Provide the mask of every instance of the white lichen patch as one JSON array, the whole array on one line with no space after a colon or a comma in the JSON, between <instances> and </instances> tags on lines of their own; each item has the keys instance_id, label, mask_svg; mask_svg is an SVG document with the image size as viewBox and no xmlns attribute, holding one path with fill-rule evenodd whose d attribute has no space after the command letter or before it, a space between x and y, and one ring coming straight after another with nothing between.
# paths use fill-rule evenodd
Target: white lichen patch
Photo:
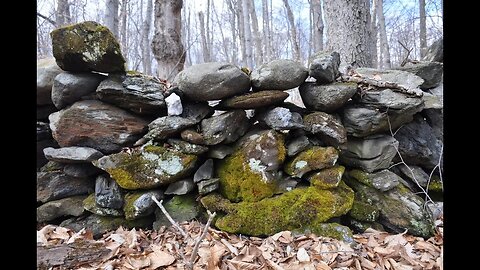
<instances>
[{"instance_id":1,"label":"white lichen patch","mask_svg":"<svg viewBox=\"0 0 480 270\"><path fill-rule=\"evenodd\" d=\"M266 175L265 171L267 167L265 165L261 164L261 161L253 158L250 158L248 162L249 167L252 171L257 172L259 172L262 176L263 183L264 182L268 182L268 178Z\"/></svg>"},{"instance_id":2,"label":"white lichen patch","mask_svg":"<svg viewBox=\"0 0 480 270\"><path fill-rule=\"evenodd\" d=\"M161 159L157 161L158 166L155 170L155 173L159 175L164 175L165 173L169 175L173 175L177 174L183 170L184 168L183 166L180 158L176 156L174 156L164 160L162 159Z\"/></svg>"},{"instance_id":3,"label":"white lichen patch","mask_svg":"<svg viewBox=\"0 0 480 270\"><path fill-rule=\"evenodd\" d=\"M149 152L142 152L142 154L141 154L143 158L149 161L157 161L160 157L156 154Z\"/></svg>"},{"instance_id":4,"label":"white lichen patch","mask_svg":"<svg viewBox=\"0 0 480 270\"><path fill-rule=\"evenodd\" d=\"M305 161L301 160L301 161L296 162L295 167L297 169L301 169L305 167L308 163Z\"/></svg>"}]
</instances>

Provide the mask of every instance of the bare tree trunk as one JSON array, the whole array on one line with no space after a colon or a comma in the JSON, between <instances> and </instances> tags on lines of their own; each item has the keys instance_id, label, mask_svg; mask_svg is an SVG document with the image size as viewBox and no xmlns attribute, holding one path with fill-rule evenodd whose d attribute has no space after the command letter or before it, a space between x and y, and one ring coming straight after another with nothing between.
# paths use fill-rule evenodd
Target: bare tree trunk
<instances>
[{"instance_id":1,"label":"bare tree trunk","mask_svg":"<svg viewBox=\"0 0 480 270\"><path fill-rule=\"evenodd\" d=\"M425 4L425 0L419 0L419 7L420 27L420 57L423 57L425 54L427 49L426 30L426 19Z\"/></svg>"},{"instance_id":2,"label":"bare tree trunk","mask_svg":"<svg viewBox=\"0 0 480 270\"><path fill-rule=\"evenodd\" d=\"M372 67L371 38L369 31L370 20L369 5L369 0L346 0L342 1L334 0L324 0L324 5L325 19L327 27L327 42L326 46L328 50L334 50L340 52L342 65L353 64L356 66L367 67Z\"/></svg>"},{"instance_id":3,"label":"bare tree trunk","mask_svg":"<svg viewBox=\"0 0 480 270\"><path fill-rule=\"evenodd\" d=\"M143 63L143 67L144 73L150 75L152 74L151 65L151 49L149 45L148 47L149 41L149 35L151 27L152 22L153 6L153 0L146 0L147 2L147 6L145 19L143 23L143 32L142 36L143 42L143 49L142 53Z\"/></svg>"},{"instance_id":4,"label":"bare tree trunk","mask_svg":"<svg viewBox=\"0 0 480 270\"><path fill-rule=\"evenodd\" d=\"M202 11L198 12L198 13L200 28L201 42L202 46L202 50L203 58L204 62L210 62L210 52L207 43L208 42L207 39L205 31L205 27L204 16Z\"/></svg>"},{"instance_id":5,"label":"bare tree trunk","mask_svg":"<svg viewBox=\"0 0 480 270\"><path fill-rule=\"evenodd\" d=\"M250 0L243 0L242 3L242 9L243 21L244 25L245 39L246 55L245 55L247 67L252 68L253 66L253 53L252 38L252 34L250 26L250 14L249 10Z\"/></svg>"},{"instance_id":6,"label":"bare tree trunk","mask_svg":"<svg viewBox=\"0 0 480 270\"><path fill-rule=\"evenodd\" d=\"M236 28L236 21L237 23L236 16L236 11L234 5L231 0L226 0L227 5L230 11L230 23L232 39L232 49L231 62L234 64L238 64L237 61L237 46L236 39L237 35Z\"/></svg>"},{"instance_id":7,"label":"bare tree trunk","mask_svg":"<svg viewBox=\"0 0 480 270\"><path fill-rule=\"evenodd\" d=\"M311 7L313 15L313 46L314 52L320 51L323 50L323 41L324 25L322 17L321 0L311 0Z\"/></svg>"},{"instance_id":8,"label":"bare tree trunk","mask_svg":"<svg viewBox=\"0 0 480 270\"><path fill-rule=\"evenodd\" d=\"M248 0L237 0L237 4L236 11L238 26L239 34L239 38L241 50L242 58L242 64L243 66L247 66L246 47L245 30L243 8L242 10L243 5L242 2Z\"/></svg>"},{"instance_id":9,"label":"bare tree trunk","mask_svg":"<svg viewBox=\"0 0 480 270\"><path fill-rule=\"evenodd\" d=\"M183 0L155 0L155 35L152 44L153 53L158 63L158 77L169 81L175 77L183 68L185 59L184 48L181 39L181 11L183 4Z\"/></svg>"},{"instance_id":10,"label":"bare tree trunk","mask_svg":"<svg viewBox=\"0 0 480 270\"><path fill-rule=\"evenodd\" d=\"M294 16L292 11L288 2L288 0L283 0L284 5L286 9L287 13L288 22L290 26L291 38L292 46L295 60L300 61L301 59L300 48L298 43L297 36L296 26L294 20Z\"/></svg>"},{"instance_id":11,"label":"bare tree trunk","mask_svg":"<svg viewBox=\"0 0 480 270\"><path fill-rule=\"evenodd\" d=\"M119 37L119 26L118 28L119 22L118 11L119 5L119 1L117 0L107 0L106 3L105 19L105 23L106 27L110 29L111 31L118 40Z\"/></svg>"},{"instance_id":12,"label":"bare tree trunk","mask_svg":"<svg viewBox=\"0 0 480 270\"><path fill-rule=\"evenodd\" d=\"M58 0L57 5L57 9L55 14L56 16L56 27L60 27L71 23L71 18L70 11L69 9L70 5L67 0Z\"/></svg>"},{"instance_id":13,"label":"bare tree trunk","mask_svg":"<svg viewBox=\"0 0 480 270\"><path fill-rule=\"evenodd\" d=\"M377 45L378 34L377 19L377 13L379 2L378 0L372 0L372 8L371 19L370 30L372 38L372 44L371 42L372 48L371 47L372 53L372 65L375 69L379 67L378 57L377 50L378 52Z\"/></svg>"},{"instance_id":14,"label":"bare tree trunk","mask_svg":"<svg viewBox=\"0 0 480 270\"><path fill-rule=\"evenodd\" d=\"M225 37L223 29L224 27L223 22L220 21L217 10L216 9L214 6L214 2L212 2L212 11L214 16L215 14L215 20L216 18L217 25L220 31L220 35L222 42L223 54L225 55L226 61L231 63L230 59L229 61L229 56L228 52L229 52L227 41ZM212 20L212 26L213 24L213 18Z\"/></svg>"},{"instance_id":15,"label":"bare tree trunk","mask_svg":"<svg viewBox=\"0 0 480 270\"><path fill-rule=\"evenodd\" d=\"M212 41L210 27L210 0L207 0L207 4L206 19L206 27L205 25L206 31L206 41L207 45L206 47L208 51L208 62L210 62L212 58L211 53ZM203 27L202 25L201 27Z\"/></svg>"},{"instance_id":16,"label":"bare tree trunk","mask_svg":"<svg viewBox=\"0 0 480 270\"><path fill-rule=\"evenodd\" d=\"M271 49L269 40L270 38L270 29L269 24L270 20L269 15L268 9L269 11L268 0L262 0L262 10L263 14L262 18L263 20L263 34L264 54L264 58L265 62L269 62L271 58Z\"/></svg>"},{"instance_id":17,"label":"bare tree trunk","mask_svg":"<svg viewBox=\"0 0 480 270\"><path fill-rule=\"evenodd\" d=\"M123 53L128 56L128 52L127 41L127 19L128 21L127 12L127 6L128 0L122 0L121 4L120 15L121 19L120 32L120 41ZM128 59L126 59L127 61L128 63Z\"/></svg>"},{"instance_id":18,"label":"bare tree trunk","mask_svg":"<svg viewBox=\"0 0 480 270\"><path fill-rule=\"evenodd\" d=\"M252 22L252 28L254 36L255 50L255 64L257 67L263 63L263 53L262 49L261 38L258 27L258 22L256 14L255 5L253 1L250 5L250 14Z\"/></svg>"},{"instance_id":19,"label":"bare tree trunk","mask_svg":"<svg viewBox=\"0 0 480 270\"><path fill-rule=\"evenodd\" d=\"M383 11L383 0L378 0L378 6L377 13L379 26L380 42L381 56L382 54L381 68L384 69L390 69L391 67L391 62L389 49L388 38L387 40L386 30L385 19Z\"/></svg>"}]
</instances>

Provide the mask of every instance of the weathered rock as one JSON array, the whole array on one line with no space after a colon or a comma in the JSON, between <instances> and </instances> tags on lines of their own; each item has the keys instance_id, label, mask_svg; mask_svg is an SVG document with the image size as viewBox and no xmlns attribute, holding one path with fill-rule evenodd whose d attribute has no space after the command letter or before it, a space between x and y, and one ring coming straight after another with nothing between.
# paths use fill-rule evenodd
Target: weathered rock
<instances>
[{"instance_id":1,"label":"weathered rock","mask_svg":"<svg viewBox=\"0 0 480 270\"><path fill-rule=\"evenodd\" d=\"M429 109L427 110L423 110L421 113L426 119L427 122L433 130L434 134L439 141L443 142L443 110Z\"/></svg>"},{"instance_id":2,"label":"weathered rock","mask_svg":"<svg viewBox=\"0 0 480 270\"><path fill-rule=\"evenodd\" d=\"M425 55L422 59L423 61L442 62L443 62L443 37L441 37L430 45Z\"/></svg>"},{"instance_id":3,"label":"weathered rock","mask_svg":"<svg viewBox=\"0 0 480 270\"><path fill-rule=\"evenodd\" d=\"M362 233L366 231L366 229L370 228L374 229L378 231L385 231L384 227L379 223L377 222L369 222L361 221L351 218L346 218L345 221L352 230L357 233Z\"/></svg>"},{"instance_id":4,"label":"weathered rock","mask_svg":"<svg viewBox=\"0 0 480 270\"><path fill-rule=\"evenodd\" d=\"M193 179L194 183L196 183L202 180L207 179L211 179L213 176L214 168L213 161L212 159L208 159L198 168L194 175Z\"/></svg>"},{"instance_id":5,"label":"weathered rock","mask_svg":"<svg viewBox=\"0 0 480 270\"><path fill-rule=\"evenodd\" d=\"M387 69L389 70L383 70L371 68L356 68L356 72L367 78L396 83L409 89L413 89L417 88L424 83L423 79L407 71L395 70Z\"/></svg>"},{"instance_id":6,"label":"weathered rock","mask_svg":"<svg viewBox=\"0 0 480 270\"><path fill-rule=\"evenodd\" d=\"M318 236L334 238L344 242L350 244L354 243L353 234L349 227L341 225L337 223L321 223L312 228L303 228L300 230L295 230L292 232L303 234L309 233L313 233Z\"/></svg>"},{"instance_id":7,"label":"weathered rock","mask_svg":"<svg viewBox=\"0 0 480 270\"><path fill-rule=\"evenodd\" d=\"M81 97L89 94L95 92L95 91L100 83L105 77L99 74L89 73L76 73L62 72L55 77L51 93L51 97L52 101L56 108L61 109L66 107L72 104L81 99Z\"/></svg>"},{"instance_id":8,"label":"weathered rock","mask_svg":"<svg viewBox=\"0 0 480 270\"><path fill-rule=\"evenodd\" d=\"M251 72L251 76L252 86L257 90L285 90L297 87L304 82L308 75L307 69L299 62L287 59L278 59L262 65Z\"/></svg>"},{"instance_id":9,"label":"weathered rock","mask_svg":"<svg viewBox=\"0 0 480 270\"><path fill-rule=\"evenodd\" d=\"M337 146L343 144L347 142L347 133L341 122L335 118L333 116L323 112L314 112L303 117L304 127L305 125L305 130L309 132L318 136L321 140L330 145Z\"/></svg>"},{"instance_id":10,"label":"weathered rock","mask_svg":"<svg viewBox=\"0 0 480 270\"><path fill-rule=\"evenodd\" d=\"M435 95L428 92L424 92L422 98L424 102L424 108L422 112L426 110L432 109L441 110L443 109L443 95L441 96Z\"/></svg>"},{"instance_id":11,"label":"weathered rock","mask_svg":"<svg viewBox=\"0 0 480 270\"><path fill-rule=\"evenodd\" d=\"M95 194L91 194L83 201L83 205L84 209L95 214L102 216L114 216L116 217L125 215L122 209L115 209L107 207L103 207L99 205L96 203Z\"/></svg>"},{"instance_id":12,"label":"weathered rock","mask_svg":"<svg viewBox=\"0 0 480 270\"><path fill-rule=\"evenodd\" d=\"M125 203L123 209L125 216L126 220L132 220L147 216L152 214L158 206L156 204L152 199L152 195L159 201L164 198L163 192L160 190L151 190L147 191L138 191L125 194Z\"/></svg>"},{"instance_id":13,"label":"weathered rock","mask_svg":"<svg viewBox=\"0 0 480 270\"><path fill-rule=\"evenodd\" d=\"M115 180L111 178L107 175L100 175L96 177L95 188L95 203L101 207L116 209L122 209L124 202L124 198L123 193L119 185L115 181Z\"/></svg>"},{"instance_id":14,"label":"weathered rock","mask_svg":"<svg viewBox=\"0 0 480 270\"><path fill-rule=\"evenodd\" d=\"M271 128L276 130L299 129L304 127L301 115L295 112L290 112L290 110L286 108L280 107L276 107L268 110L259 114L257 118L260 122L264 123Z\"/></svg>"},{"instance_id":15,"label":"weathered rock","mask_svg":"<svg viewBox=\"0 0 480 270\"><path fill-rule=\"evenodd\" d=\"M56 141L52 139L47 139L45 140L37 141L36 145L37 149L36 156L36 164L37 170L41 167L45 165L48 161L45 157L44 153L43 152L44 149L50 147L58 147L58 145Z\"/></svg>"},{"instance_id":16,"label":"weathered rock","mask_svg":"<svg viewBox=\"0 0 480 270\"><path fill-rule=\"evenodd\" d=\"M247 92L250 88L250 80L247 74L234 65L232 64L220 62L211 62L190 66L182 71L175 77L174 82L178 87L189 99L197 101L218 100L241 93Z\"/></svg>"},{"instance_id":17,"label":"weathered rock","mask_svg":"<svg viewBox=\"0 0 480 270\"><path fill-rule=\"evenodd\" d=\"M205 141L203 135L199 133L192 129L185 129L187 130L183 130L180 134L182 139L188 142L195 144L205 144Z\"/></svg>"},{"instance_id":18,"label":"weathered rock","mask_svg":"<svg viewBox=\"0 0 480 270\"><path fill-rule=\"evenodd\" d=\"M403 126L395 135L395 139L397 139L399 143L398 149L405 163L412 165L418 165L428 169L433 169L439 162L442 155L443 147L443 143L435 137L434 131L422 117L418 116L415 120Z\"/></svg>"},{"instance_id":19,"label":"weathered rock","mask_svg":"<svg viewBox=\"0 0 480 270\"><path fill-rule=\"evenodd\" d=\"M210 178L212 179L204 180L203 180L197 183L198 188L198 192L200 195L204 195L219 189L219 178Z\"/></svg>"},{"instance_id":20,"label":"weathered rock","mask_svg":"<svg viewBox=\"0 0 480 270\"><path fill-rule=\"evenodd\" d=\"M164 148L159 146L148 145L140 149L135 149L130 153L122 152L110 155L93 162L94 165L108 172L110 175L122 188L131 190L138 189L148 189L157 187L162 185L166 185L181 179L189 174L195 166L197 160L197 156L184 154L174 150Z\"/></svg>"},{"instance_id":21,"label":"weathered rock","mask_svg":"<svg viewBox=\"0 0 480 270\"><path fill-rule=\"evenodd\" d=\"M183 108L182 103L180 97L175 93L170 94L165 100L167 107L167 112L169 116L177 115L181 115L183 111Z\"/></svg>"},{"instance_id":22,"label":"weathered rock","mask_svg":"<svg viewBox=\"0 0 480 270\"><path fill-rule=\"evenodd\" d=\"M397 68L399 70L406 71L414 74L418 76L424 80L424 83L420 85L420 89L426 89L433 88L439 85L442 79L443 75L443 64L439 62L434 62L421 61L413 63L407 63L405 66Z\"/></svg>"},{"instance_id":23,"label":"weathered rock","mask_svg":"<svg viewBox=\"0 0 480 270\"><path fill-rule=\"evenodd\" d=\"M103 171L94 166L90 163L80 163L76 164L65 164L65 166L63 170L65 174L74 177L81 177L79 178L93 176L100 174Z\"/></svg>"},{"instance_id":24,"label":"weathered rock","mask_svg":"<svg viewBox=\"0 0 480 270\"><path fill-rule=\"evenodd\" d=\"M290 141L287 144L287 155L289 156L293 156L306 149L310 146L311 146L311 144L308 137L307 137L303 135L301 136L295 137Z\"/></svg>"},{"instance_id":25,"label":"weathered rock","mask_svg":"<svg viewBox=\"0 0 480 270\"><path fill-rule=\"evenodd\" d=\"M84 213L84 209L82 203L86 196L75 196L71 197L65 198L62 199L48 202L42 205L37 208L37 222L41 223L53 220L60 217L67 216L79 216Z\"/></svg>"},{"instance_id":26,"label":"weathered rock","mask_svg":"<svg viewBox=\"0 0 480 270\"><path fill-rule=\"evenodd\" d=\"M111 72L125 72L125 61L121 53L120 45L108 28L92 21L84 22L55 29L50 34L52 41L52 46L53 54L59 67L66 71L78 72L89 71L94 71L110 73Z\"/></svg>"},{"instance_id":27,"label":"weathered rock","mask_svg":"<svg viewBox=\"0 0 480 270\"><path fill-rule=\"evenodd\" d=\"M60 224L61 227L65 227L73 230L77 232L84 228L92 232L94 238L100 238L104 233L114 231L121 226L124 228L129 230L135 228L149 229L152 227L153 217L145 217L140 219L132 220L127 220L123 217L106 217L93 214L92 215L75 218L68 219L64 221Z\"/></svg>"},{"instance_id":28,"label":"weathered rock","mask_svg":"<svg viewBox=\"0 0 480 270\"><path fill-rule=\"evenodd\" d=\"M284 146L284 140L283 135L273 130L266 130L247 134L242 140L235 152L219 163L216 169L218 177L220 178L220 192L227 198L232 201L258 201L262 199L273 195L280 176L278 170L285 159L286 155L286 150Z\"/></svg>"},{"instance_id":29,"label":"weathered rock","mask_svg":"<svg viewBox=\"0 0 480 270\"><path fill-rule=\"evenodd\" d=\"M422 187L427 187L428 182L430 177L429 176L422 168L418 166L410 165L408 167L404 164L400 164L396 167L399 169L403 176L412 181L415 185L419 185Z\"/></svg>"},{"instance_id":30,"label":"weathered rock","mask_svg":"<svg viewBox=\"0 0 480 270\"><path fill-rule=\"evenodd\" d=\"M298 230L302 228L307 228L313 231L330 218L340 216L347 213L352 206L354 194L352 190L343 183L336 188L325 190L321 190L315 187L297 188L291 191L272 198L266 198L257 202L248 202L232 203L218 194L213 193L201 198L201 202L205 207L211 211L217 211L224 212L227 214L215 220L215 226L224 231L231 233L238 233L257 236L269 235L286 230Z\"/></svg>"},{"instance_id":31,"label":"weathered rock","mask_svg":"<svg viewBox=\"0 0 480 270\"><path fill-rule=\"evenodd\" d=\"M385 169L374 173L369 173L359 170L352 170L348 172L348 176L351 177L361 183L370 187L377 189L381 191L387 191L395 187L400 184L401 180L399 176L394 173L390 171Z\"/></svg>"},{"instance_id":32,"label":"weathered rock","mask_svg":"<svg viewBox=\"0 0 480 270\"><path fill-rule=\"evenodd\" d=\"M178 139L167 139L167 143L173 147L173 149L174 149L183 153L186 154L200 155L205 153L210 149L207 147L202 145L194 144Z\"/></svg>"},{"instance_id":33,"label":"weathered rock","mask_svg":"<svg viewBox=\"0 0 480 270\"><path fill-rule=\"evenodd\" d=\"M321 84L330 83L334 81L339 75L340 55L338 52L334 52L320 51L313 56L309 69L309 75L317 80L317 83Z\"/></svg>"},{"instance_id":34,"label":"weathered rock","mask_svg":"<svg viewBox=\"0 0 480 270\"><path fill-rule=\"evenodd\" d=\"M353 204L352 208L349 212L348 215L356 220L366 222L373 222L377 220L379 216L380 212L376 207L364 202L360 199L357 197L360 197L356 195Z\"/></svg>"},{"instance_id":35,"label":"weathered rock","mask_svg":"<svg viewBox=\"0 0 480 270\"><path fill-rule=\"evenodd\" d=\"M37 105L44 105L53 104L51 97L51 93L55 77L62 72L56 63L54 57L37 60Z\"/></svg>"},{"instance_id":36,"label":"weathered rock","mask_svg":"<svg viewBox=\"0 0 480 270\"><path fill-rule=\"evenodd\" d=\"M285 163L284 170L289 175L296 177L302 177L306 173L315 170L332 167L336 162L338 158L338 152L335 148L331 147L324 147L314 146L310 148L301 152L292 159Z\"/></svg>"},{"instance_id":37,"label":"weathered rock","mask_svg":"<svg viewBox=\"0 0 480 270\"><path fill-rule=\"evenodd\" d=\"M390 135L375 135L361 139L353 138L349 138L344 149L340 153L340 160L342 163L351 167L360 168L370 173L379 170L388 168L390 165L392 160L397 153L395 147L398 147L398 141Z\"/></svg>"},{"instance_id":38,"label":"weathered rock","mask_svg":"<svg viewBox=\"0 0 480 270\"><path fill-rule=\"evenodd\" d=\"M244 110L235 110L228 112L202 120L201 125L202 133L205 145L214 145L222 143L226 143L227 144L235 141L241 136L245 134L249 126L249 122Z\"/></svg>"},{"instance_id":39,"label":"weathered rock","mask_svg":"<svg viewBox=\"0 0 480 270\"><path fill-rule=\"evenodd\" d=\"M66 163L87 163L98 159L104 156L103 154L95 149L87 147L80 147L73 146L69 147L64 147L56 149L51 147L45 148L43 151L45 156L48 160Z\"/></svg>"},{"instance_id":40,"label":"weathered rock","mask_svg":"<svg viewBox=\"0 0 480 270\"><path fill-rule=\"evenodd\" d=\"M188 195L175 196L171 199L163 204L167 212L168 212L174 221L178 222L189 221L199 216L201 212L201 206L196 201L194 195L190 194L186 194ZM153 222L153 227L155 230L159 230L161 226L165 226L169 227L171 224L163 213L160 209L155 209L155 215L156 219L154 223Z\"/></svg>"},{"instance_id":41,"label":"weathered rock","mask_svg":"<svg viewBox=\"0 0 480 270\"><path fill-rule=\"evenodd\" d=\"M228 146L224 145L216 145L210 147L208 152L207 155L210 158L220 159L224 159L227 156L233 153L234 150L233 147Z\"/></svg>"},{"instance_id":42,"label":"weathered rock","mask_svg":"<svg viewBox=\"0 0 480 270\"><path fill-rule=\"evenodd\" d=\"M329 189L334 188L338 186L341 180L345 170L345 167L339 165L335 165L334 167L322 169L321 171L310 174L307 178L311 185L316 187L320 189Z\"/></svg>"},{"instance_id":43,"label":"weathered rock","mask_svg":"<svg viewBox=\"0 0 480 270\"><path fill-rule=\"evenodd\" d=\"M42 172L61 172L63 171L66 164L53 161L48 161L46 164L41 167L39 171Z\"/></svg>"},{"instance_id":44,"label":"weathered rock","mask_svg":"<svg viewBox=\"0 0 480 270\"><path fill-rule=\"evenodd\" d=\"M316 83L309 82L305 82L299 87L299 91L303 102L306 108L313 110L327 112L333 112L339 109L356 93L357 89L357 83L350 83L336 82L331 84L325 85L320 85Z\"/></svg>"},{"instance_id":45,"label":"weathered rock","mask_svg":"<svg viewBox=\"0 0 480 270\"><path fill-rule=\"evenodd\" d=\"M187 179L180 180L175 182L171 183L165 191L164 194L167 195L184 195L191 192L195 187L195 185L192 179L187 178Z\"/></svg>"},{"instance_id":46,"label":"weathered rock","mask_svg":"<svg viewBox=\"0 0 480 270\"><path fill-rule=\"evenodd\" d=\"M123 110L100 101L91 100L77 102L68 108L52 114L49 117L51 130L53 136L60 146L64 147L73 146L81 146L94 148L104 153L110 153L120 151L123 147L133 143L140 138L146 128L148 122Z\"/></svg>"},{"instance_id":47,"label":"weathered rock","mask_svg":"<svg viewBox=\"0 0 480 270\"><path fill-rule=\"evenodd\" d=\"M49 201L56 200L63 198L77 195L81 195L93 192L94 186L94 182L92 179L84 178L75 178L67 175L60 171L53 171L51 172L37 172L37 200L44 203Z\"/></svg>"},{"instance_id":48,"label":"weathered rock","mask_svg":"<svg viewBox=\"0 0 480 270\"><path fill-rule=\"evenodd\" d=\"M274 194L282 194L290 191L297 187L297 186L299 183L299 179L298 179L291 177L287 177L279 181L279 182L275 191Z\"/></svg>"},{"instance_id":49,"label":"weathered rock","mask_svg":"<svg viewBox=\"0 0 480 270\"><path fill-rule=\"evenodd\" d=\"M195 125L195 122L189 119L179 116L164 116L158 118L153 121L148 125L149 129L148 133L143 137L147 140L162 140L167 138L179 132L188 127Z\"/></svg>"},{"instance_id":50,"label":"weathered rock","mask_svg":"<svg viewBox=\"0 0 480 270\"><path fill-rule=\"evenodd\" d=\"M221 101L218 106L219 108L238 109L253 109L265 107L272 105L279 104L290 95L286 92L274 90L266 90L264 91L248 93L243 95L237 96Z\"/></svg>"},{"instance_id":51,"label":"weathered rock","mask_svg":"<svg viewBox=\"0 0 480 270\"><path fill-rule=\"evenodd\" d=\"M59 110L52 104L48 104L50 105L44 105L38 106L37 104L36 110L36 114L37 120L45 121L46 119L48 122L48 117L50 114L55 112Z\"/></svg>"},{"instance_id":52,"label":"weathered rock","mask_svg":"<svg viewBox=\"0 0 480 270\"><path fill-rule=\"evenodd\" d=\"M192 103L188 103L184 102L182 106L183 106L183 110L181 116L185 118L189 119L196 123L200 123L201 120L208 116L212 115L213 111L212 107L209 106L207 102Z\"/></svg>"},{"instance_id":53,"label":"weathered rock","mask_svg":"<svg viewBox=\"0 0 480 270\"><path fill-rule=\"evenodd\" d=\"M142 74L132 75L127 74L126 76L114 76L110 75L109 78L101 82L96 91L97 94L100 100L110 103L121 108L126 109L138 114L153 114L158 115L165 114L165 109L166 105L164 100L163 91L166 87L152 78L154 77L147 76Z\"/></svg>"}]
</instances>

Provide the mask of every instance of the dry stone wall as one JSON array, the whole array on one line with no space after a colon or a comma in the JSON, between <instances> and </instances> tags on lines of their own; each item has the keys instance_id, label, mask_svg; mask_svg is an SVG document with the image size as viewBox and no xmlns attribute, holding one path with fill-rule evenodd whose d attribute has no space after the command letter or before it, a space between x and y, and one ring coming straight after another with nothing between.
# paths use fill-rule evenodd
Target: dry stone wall
<instances>
[{"instance_id":1,"label":"dry stone wall","mask_svg":"<svg viewBox=\"0 0 480 270\"><path fill-rule=\"evenodd\" d=\"M443 145L441 92L442 64L437 62L423 62L408 65L399 70L380 70L360 68L344 74L339 70L340 56L337 52L318 52L307 67L293 60L279 59L262 65L251 72L229 63L205 63L186 68L170 83L133 71L124 71L124 60L117 42L106 28L93 21L55 29L51 34L55 59L40 60L37 65L37 221L55 223L78 230L86 226L97 236L118 226L156 228L171 225L152 200L152 196L164 201L165 209L178 221L205 218L205 208L220 214L213 225L226 232L263 236L286 230L305 232L351 241L351 230L362 231L369 227L398 232L408 229L409 233L424 237L432 236L434 217L430 208L432 200L441 200L442 188L440 173ZM305 107L283 101L290 95L285 90L298 88ZM402 86L389 88L369 83L373 81Z\"/></svg>"}]
</instances>

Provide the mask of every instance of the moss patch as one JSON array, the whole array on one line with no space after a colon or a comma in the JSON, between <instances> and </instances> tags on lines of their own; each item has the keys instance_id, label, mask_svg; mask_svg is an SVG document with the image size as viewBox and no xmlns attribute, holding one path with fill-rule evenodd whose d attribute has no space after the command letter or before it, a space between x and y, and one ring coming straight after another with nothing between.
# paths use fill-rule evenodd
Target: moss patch
<instances>
[{"instance_id":1,"label":"moss patch","mask_svg":"<svg viewBox=\"0 0 480 270\"><path fill-rule=\"evenodd\" d=\"M341 180L344 172L345 171L345 167L338 165L335 166L330 168L328 168L324 169L307 177L307 179L311 184L312 185L320 189L328 189L332 188L337 187Z\"/></svg>"},{"instance_id":2,"label":"moss patch","mask_svg":"<svg viewBox=\"0 0 480 270\"><path fill-rule=\"evenodd\" d=\"M379 210L375 207L371 205L355 199L352 208L348 214L353 218L357 220L362 221L371 222L376 221L379 216Z\"/></svg>"},{"instance_id":3,"label":"moss patch","mask_svg":"<svg viewBox=\"0 0 480 270\"><path fill-rule=\"evenodd\" d=\"M284 171L288 174L295 177L302 177L306 173L315 170L332 167L336 162L338 158L338 152L335 148L331 147L326 147L314 146L296 155L292 160L291 160L284 165Z\"/></svg>"},{"instance_id":4,"label":"moss patch","mask_svg":"<svg viewBox=\"0 0 480 270\"><path fill-rule=\"evenodd\" d=\"M319 223L321 224L316 224L312 226L312 229L308 229L304 231L300 231L297 233L306 233L310 232L316 234L317 236L328 237L336 239L343 241L347 243L354 243L352 231L348 227L341 225L337 223Z\"/></svg>"}]
</instances>

